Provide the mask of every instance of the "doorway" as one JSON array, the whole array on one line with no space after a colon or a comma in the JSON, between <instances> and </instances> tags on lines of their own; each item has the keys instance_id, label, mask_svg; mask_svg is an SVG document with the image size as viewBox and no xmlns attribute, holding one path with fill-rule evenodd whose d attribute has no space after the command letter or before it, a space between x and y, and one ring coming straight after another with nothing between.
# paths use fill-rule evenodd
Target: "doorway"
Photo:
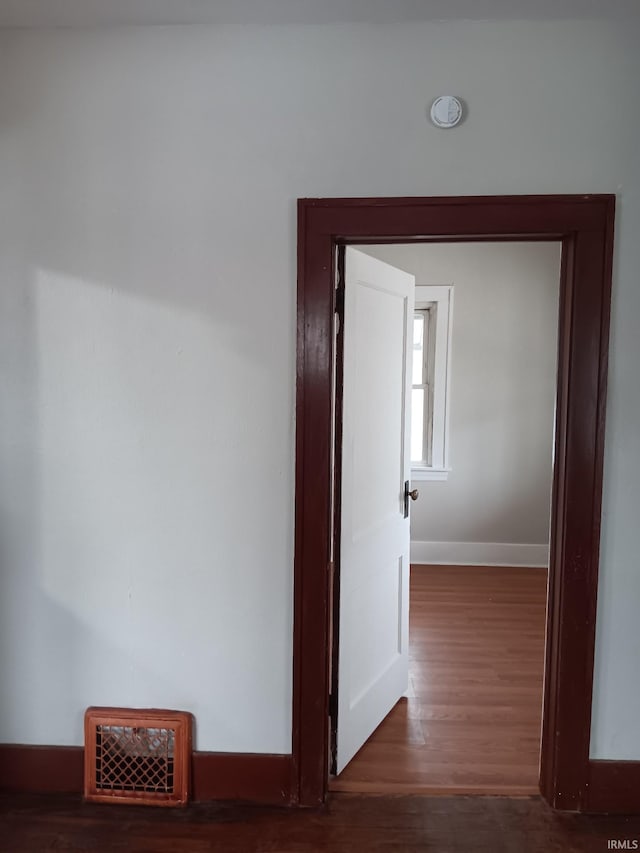
<instances>
[{"instance_id":1,"label":"doorway","mask_svg":"<svg viewBox=\"0 0 640 853\"><path fill-rule=\"evenodd\" d=\"M535 794L538 790L556 367L560 247L558 242L484 242L369 245L346 249L347 265L339 257L340 281L347 289L345 309L340 311L336 356L342 367L338 382L336 472L342 480L335 489L345 506L336 508L333 660L332 669L332 764L329 790L357 793L430 793ZM415 301L404 352L408 399L412 400L409 437L410 471L396 470L403 431L394 408L392 361L402 348L404 331L396 294L405 276L413 276ZM381 517L403 519L402 488L406 474L411 480L411 569L398 580L398 558ZM405 652L404 682L391 683L394 659L401 668ZM404 584L410 591L410 604L397 594ZM406 543L399 544L400 562L408 556ZM382 317L371 310L382 305Z\"/></svg>"},{"instance_id":2,"label":"doorway","mask_svg":"<svg viewBox=\"0 0 640 853\"><path fill-rule=\"evenodd\" d=\"M603 439L614 207L613 196L552 196L421 199L352 199L300 200L299 205L299 268L296 465L296 549L295 564L293 753L299 804L311 805L325 801L328 781L331 565L333 322L336 295L334 275L337 247L342 244L483 239L500 240L558 240L562 243L555 451L541 771L541 791L552 807L579 810L584 807L589 777L589 744L602 475Z\"/></svg>"}]
</instances>

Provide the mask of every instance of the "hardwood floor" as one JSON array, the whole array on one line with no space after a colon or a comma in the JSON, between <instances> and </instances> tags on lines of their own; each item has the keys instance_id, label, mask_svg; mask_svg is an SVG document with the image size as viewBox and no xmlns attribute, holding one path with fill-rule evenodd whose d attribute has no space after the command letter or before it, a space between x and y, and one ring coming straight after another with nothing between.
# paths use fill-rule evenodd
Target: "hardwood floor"
<instances>
[{"instance_id":1,"label":"hardwood floor","mask_svg":"<svg viewBox=\"0 0 640 853\"><path fill-rule=\"evenodd\" d=\"M538 793L539 756L542 707L546 590L547 571L543 569L442 566L414 566L411 572L410 659L410 687L408 696L397 705L339 777L330 780L330 790L363 793L460 793L522 795Z\"/></svg>"},{"instance_id":2,"label":"hardwood floor","mask_svg":"<svg viewBox=\"0 0 640 853\"><path fill-rule=\"evenodd\" d=\"M80 797L32 796L0 796L0 852L5 853L164 853L249 853L272 851L279 853L437 853L606 853L609 839L640 840L640 817L598 816L554 813L540 798L430 797L365 797L337 793L322 811L249 807L209 804L180 809L83 804Z\"/></svg>"}]
</instances>

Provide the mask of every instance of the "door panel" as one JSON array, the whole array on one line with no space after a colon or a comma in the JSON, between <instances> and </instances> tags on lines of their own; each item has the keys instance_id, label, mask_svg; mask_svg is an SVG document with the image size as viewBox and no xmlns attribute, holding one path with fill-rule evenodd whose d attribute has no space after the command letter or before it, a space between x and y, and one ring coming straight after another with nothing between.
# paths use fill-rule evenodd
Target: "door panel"
<instances>
[{"instance_id":1,"label":"door panel","mask_svg":"<svg viewBox=\"0 0 640 853\"><path fill-rule=\"evenodd\" d=\"M348 246L345 251L345 279L340 586L340 604L336 772L342 770L408 688L408 627L409 519L404 517L404 482L410 478L409 427L410 363L414 292L414 277Z\"/></svg>"}]
</instances>

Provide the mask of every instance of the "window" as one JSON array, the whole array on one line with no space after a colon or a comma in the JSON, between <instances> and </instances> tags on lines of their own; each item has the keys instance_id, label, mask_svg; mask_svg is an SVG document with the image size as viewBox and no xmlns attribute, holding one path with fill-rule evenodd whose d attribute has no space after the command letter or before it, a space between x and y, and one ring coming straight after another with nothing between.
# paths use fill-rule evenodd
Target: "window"
<instances>
[{"instance_id":1,"label":"window","mask_svg":"<svg viewBox=\"0 0 640 853\"><path fill-rule=\"evenodd\" d=\"M450 345L453 292L453 286L418 286L416 288L416 298L413 328L411 425L411 456L412 480L447 480L449 468L448 423L449 415Z\"/></svg>"},{"instance_id":2,"label":"window","mask_svg":"<svg viewBox=\"0 0 640 853\"><path fill-rule=\"evenodd\" d=\"M411 438L411 463L422 467L432 466L433 397L435 342L435 321L437 314L437 303L432 302L424 307L416 308L414 315L413 344L412 389L411 411L412 415Z\"/></svg>"}]
</instances>

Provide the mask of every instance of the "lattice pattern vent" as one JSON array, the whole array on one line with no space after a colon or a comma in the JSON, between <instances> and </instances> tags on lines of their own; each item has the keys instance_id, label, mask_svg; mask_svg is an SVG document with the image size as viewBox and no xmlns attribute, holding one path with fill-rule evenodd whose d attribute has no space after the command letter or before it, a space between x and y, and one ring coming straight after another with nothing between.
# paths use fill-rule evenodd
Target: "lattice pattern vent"
<instances>
[{"instance_id":1,"label":"lattice pattern vent","mask_svg":"<svg viewBox=\"0 0 640 853\"><path fill-rule=\"evenodd\" d=\"M141 711L115 708L88 708L85 717L85 798L92 801L129 802L164 805L184 805L188 801L191 751L191 715L185 712L150 710Z\"/></svg>"}]
</instances>

